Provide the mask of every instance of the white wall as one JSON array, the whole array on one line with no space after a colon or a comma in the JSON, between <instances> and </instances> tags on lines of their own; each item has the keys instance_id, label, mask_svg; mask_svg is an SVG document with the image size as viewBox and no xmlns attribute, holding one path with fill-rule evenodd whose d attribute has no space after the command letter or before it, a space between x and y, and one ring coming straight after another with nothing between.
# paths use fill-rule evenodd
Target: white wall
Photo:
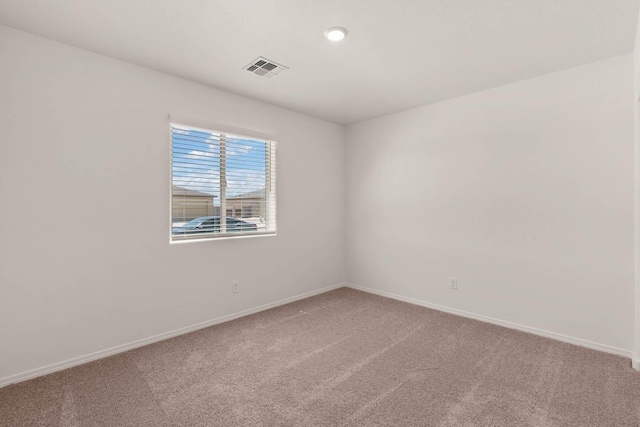
<instances>
[{"instance_id":1,"label":"white wall","mask_svg":"<svg viewBox=\"0 0 640 427\"><path fill-rule=\"evenodd\" d=\"M635 236L635 259L636 269L635 273L636 289L635 331L635 348L633 356L633 367L640 371L640 258L640 174L639 170L640 164L640 104L640 18L637 25L633 56L634 61L633 65L634 69L634 112L635 124L634 128L635 132L635 198L635 219L636 223Z\"/></svg>"},{"instance_id":2,"label":"white wall","mask_svg":"<svg viewBox=\"0 0 640 427\"><path fill-rule=\"evenodd\" d=\"M360 286L566 336L609 351L631 355L634 343L634 158L632 58L630 54L353 125L347 128L346 168L347 190L347 281ZM458 277L459 291L448 290L450 276Z\"/></svg>"},{"instance_id":3,"label":"white wall","mask_svg":"<svg viewBox=\"0 0 640 427\"><path fill-rule=\"evenodd\" d=\"M0 225L0 380L38 368L336 284L344 281L344 239L342 206L330 202L343 199L343 127L19 32L0 26ZM169 245L169 113L278 134L278 236ZM240 280L241 293L231 294L231 280ZM123 204L129 205L129 215L123 215Z\"/></svg>"}]
</instances>

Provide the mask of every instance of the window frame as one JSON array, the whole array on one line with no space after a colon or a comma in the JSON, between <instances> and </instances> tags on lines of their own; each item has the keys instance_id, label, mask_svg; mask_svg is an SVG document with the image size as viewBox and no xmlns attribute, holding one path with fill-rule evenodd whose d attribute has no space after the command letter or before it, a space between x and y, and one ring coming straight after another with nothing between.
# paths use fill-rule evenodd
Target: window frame
<instances>
[{"instance_id":1,"label":"window frame","mask_svg":"<svg viewBox=\"0 0 640 427\"><path fill-rule=\"evenodd\" d=\"M260 237L277 236L277 193L276 189L277 179L277 152L278 142L275 134L224 124L219 124L181 116L169 115L169 229L169 239L171 244L190 242L197 242ZM206 232L183 235L173 235L173 228L173 129L174 125L210 133L256 140L266 144L266 152L268 157L265 166L265 210L273 216L270 230L245 232L229 231L224 233L218 232ZM223 212L220 204L220 215L215 215L221 217ZM243 221L241 217L236 219Z\"/></svg>"}]
</instances>

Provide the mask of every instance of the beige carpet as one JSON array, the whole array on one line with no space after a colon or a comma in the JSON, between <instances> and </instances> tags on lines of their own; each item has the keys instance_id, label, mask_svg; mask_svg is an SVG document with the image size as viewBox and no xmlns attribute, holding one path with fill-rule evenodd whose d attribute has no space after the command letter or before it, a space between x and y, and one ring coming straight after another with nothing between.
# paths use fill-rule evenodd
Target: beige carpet
<instances>
[{"instance_id":1,"label":"beige carpet","mask_svg":"<svg viewBox=\"0 0 640 427\"><path fill-rule=\"evenodd\" d=\"M630 360L348 289L338 290L51 375L0 389L0 426L443 426L640 426L640 373L631 369Z\"/></svg>"}]
</instances>

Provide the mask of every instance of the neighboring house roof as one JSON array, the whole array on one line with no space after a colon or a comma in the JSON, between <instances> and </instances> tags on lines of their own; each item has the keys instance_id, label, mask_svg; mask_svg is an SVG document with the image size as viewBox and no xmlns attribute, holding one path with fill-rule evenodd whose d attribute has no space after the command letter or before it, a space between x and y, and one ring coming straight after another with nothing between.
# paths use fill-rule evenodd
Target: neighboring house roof
<instances>
[{"instance_id":1,"label":"neighboring house roof","mask_svg":"<svg viewBox=\"0 0 640 427\"><path fill-rule=\"evenodd\" d=\"M210 194L181 187L173 185L172 188L172 194L175 196L181 196L208 197L215 198L216 196Z\"/></svg>"},{"instance_id":2,"label":"neighboring house roof","mask_svg":"<svg viewBox=\"0 0 640 427\"><path fill-rule=\"evenodd\" d=\"M227 200L247 199L254 198L263 199L265 196L265 189L259 189L261 190L256 190L254 191L236 195L237 196L231 197L227 197Z\"/></svg>"}]
</instances>

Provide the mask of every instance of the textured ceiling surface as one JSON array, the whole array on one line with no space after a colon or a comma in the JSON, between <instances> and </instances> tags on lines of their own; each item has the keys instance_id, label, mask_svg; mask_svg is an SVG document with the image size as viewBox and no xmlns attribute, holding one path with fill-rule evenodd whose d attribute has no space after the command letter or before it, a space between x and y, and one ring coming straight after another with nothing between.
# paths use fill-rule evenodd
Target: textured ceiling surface
<instances>
[{"instance_id":1,"label":"textured ceiling surface","mask_svg":"<svg viewBox=\"0 0 640 427\"><path fill-rule=\"evenodd\" d=\"M494 87L629 52L633 49L639 0L556 0L550 1L511 0L198 0L0 0L0 24L201 83L338 123L346 124ZM241 69L260 55L290 68L268 79ZM325 28L336 25L346 27L350 35L339 44L324 39Z\"/></svg>"}]
</instances>

